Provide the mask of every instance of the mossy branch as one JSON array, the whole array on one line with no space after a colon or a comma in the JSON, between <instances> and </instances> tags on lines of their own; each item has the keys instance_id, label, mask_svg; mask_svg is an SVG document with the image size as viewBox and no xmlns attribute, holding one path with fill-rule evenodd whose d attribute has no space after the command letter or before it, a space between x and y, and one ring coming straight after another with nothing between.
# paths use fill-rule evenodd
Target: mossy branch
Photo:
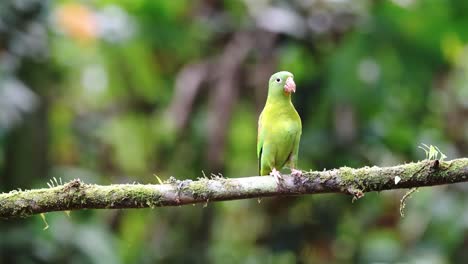
<instances>
[{"instance_id":1,"label":"mossy branch","mask_svg":"<svg viewBox=\"0 0 468 264\"><path fill-rule=\"evenodd\" d=\"M162 184L119 184L104 186L84 183L77 179L64 184L49 188L20 191L14 191L0 194L0 218L25 217L45 212L87 209L109 209L140 208L170 206L260 197L324 193L343 193L350 194L357 198L362 197L365 192L448 184L468 181L468 157L449 161L429 160L390 167L366 167L355 169L344 167L332 170L305 172L301 177L294 177L290 175L283 175L283 181L277 184L273 177L261 176L238 178L228 178L216 177L211 179L203 178L195 181L189 180L178 181L174 179Z\"/></svg>"}]
</instances>

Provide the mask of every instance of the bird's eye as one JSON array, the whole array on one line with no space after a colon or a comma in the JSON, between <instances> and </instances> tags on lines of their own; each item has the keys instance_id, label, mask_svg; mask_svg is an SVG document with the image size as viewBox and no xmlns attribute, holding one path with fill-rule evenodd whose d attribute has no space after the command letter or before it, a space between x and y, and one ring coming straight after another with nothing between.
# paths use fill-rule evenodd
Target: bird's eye
<instances>
[{"instance_id":1,"label":"bird's eye","mask_svg":"<svg viewBox=\"0 0 468 264\"><path fill-rule=\"evenodd\" d=\"M279 79L278 77L276 80L277 83L280 83L281 81L280 77Z\"/></svg>"}]
</instances>

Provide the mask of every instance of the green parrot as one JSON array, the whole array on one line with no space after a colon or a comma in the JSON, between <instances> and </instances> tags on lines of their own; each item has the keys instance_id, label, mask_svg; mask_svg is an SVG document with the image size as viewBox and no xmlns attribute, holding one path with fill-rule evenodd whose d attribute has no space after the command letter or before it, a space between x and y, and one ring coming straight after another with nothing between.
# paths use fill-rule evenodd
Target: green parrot
<instances>
[{"instance_id":1,"label":"green parrot","mask_svg":"<svg viewBox=\"0 0 468 264\"><path fill-rule=\"evenodd\" d=\"M259 161L259 171L260 175L272 175L278 183L281 179L281 175L279 171L287 164L290 166L292 176L301 176L301 171L296 169L298 157L299 144L302 131L301 119L295 108L291 101L291 94L296 91L296 87L293 74L286 71L281 71L272 75L269 80L269 84L268 95L265 106L259 117L258 123L257 154Z\"/></svg>"}]
</instances>

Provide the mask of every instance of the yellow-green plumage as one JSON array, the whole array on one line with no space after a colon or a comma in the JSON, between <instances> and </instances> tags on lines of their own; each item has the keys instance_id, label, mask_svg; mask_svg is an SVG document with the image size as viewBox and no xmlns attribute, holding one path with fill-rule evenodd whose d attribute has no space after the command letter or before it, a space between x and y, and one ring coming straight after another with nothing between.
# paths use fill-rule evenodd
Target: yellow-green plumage
<instances>
[{"instance_id":1,"label":"yellow-green plumage","mask_svg":"<svg viewBox=\"0 0 468 264\"><path fill-rule=\"evenodd\" d=\"M268 97L264 108L259 118L258 125L257 153L259 161L259 169L260 175L267 175L274 169L281 170L287 163L291 169L295 169L297 164L299 145L302 128L300 117L293 105L291 101L291 91L286 92L286 83L289 77L294 87L295 92L295 85L292 80L293 76L291 73L284 71L273 74L269 81L269 86Z\"/></svg>"}]
</instances>

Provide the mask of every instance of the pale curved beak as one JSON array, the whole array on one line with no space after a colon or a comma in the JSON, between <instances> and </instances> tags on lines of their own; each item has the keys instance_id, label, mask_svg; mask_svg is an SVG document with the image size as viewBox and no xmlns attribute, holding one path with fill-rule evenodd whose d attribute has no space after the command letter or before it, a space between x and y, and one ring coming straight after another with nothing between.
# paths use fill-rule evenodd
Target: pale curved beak
<instances>
[{"instance_id":1,"label":"pale curved beak","mask_svg":"<svg viewBox=\"0 0 468 264\"><path fill-rule=\"evenodd\" d=\"M285 92L290 93L295 93L296 89L296 85L293 79L293 77L288 77L285 84L284 89Z\"/></svg>"}]
</instances>

